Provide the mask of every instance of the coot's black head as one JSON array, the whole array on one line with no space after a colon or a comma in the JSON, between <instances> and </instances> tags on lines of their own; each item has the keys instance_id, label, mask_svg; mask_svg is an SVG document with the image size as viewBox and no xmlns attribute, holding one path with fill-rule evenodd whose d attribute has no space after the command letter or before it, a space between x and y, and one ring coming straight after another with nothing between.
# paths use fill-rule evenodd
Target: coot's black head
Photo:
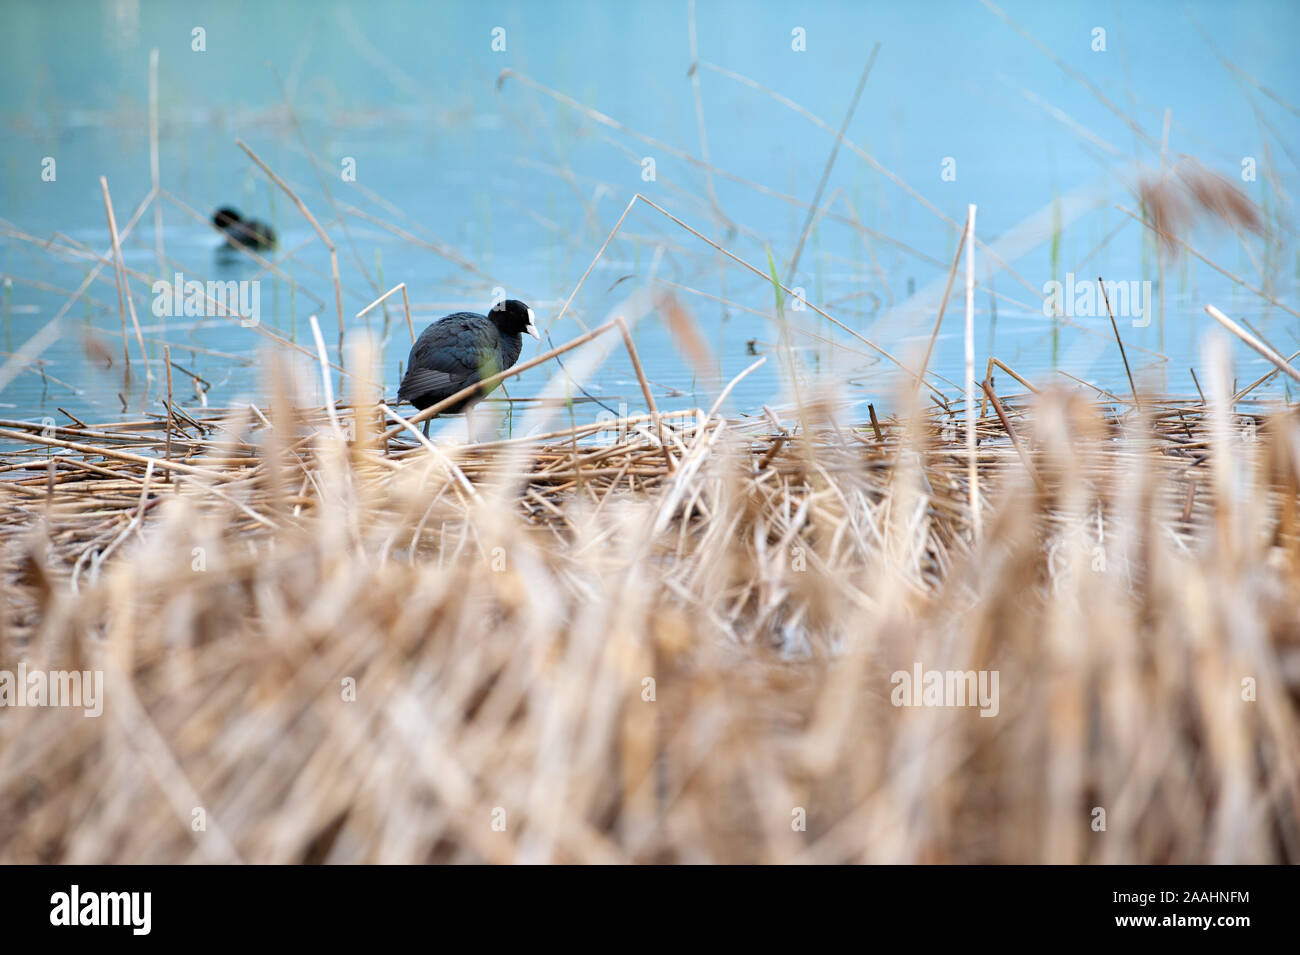
<instances>
[{"instance_id":1,"label":"coot's black head","mask_svg":"<svg viewBox=\"0 0 1300 955\"><path fill-rule=\"evenodd\" d=\"M240 221L242 217L239 212L229 207L222 207L215 212L212 218L213 225L218 229L225 230L231 225Z\"/></svg>"},{"instance_id":2,"label":"coot's black head","mask_svg":"<svg viewBox=\"0 0 1300 955\"><path fill-rule=\"evenodd\" d=\"M540 335L533 323L533 312L523 301L513 300L506 300L493 306L489 313L489 317L501 332L519 334L527 333L540 341Z\"/></svg>"}]
</instances>

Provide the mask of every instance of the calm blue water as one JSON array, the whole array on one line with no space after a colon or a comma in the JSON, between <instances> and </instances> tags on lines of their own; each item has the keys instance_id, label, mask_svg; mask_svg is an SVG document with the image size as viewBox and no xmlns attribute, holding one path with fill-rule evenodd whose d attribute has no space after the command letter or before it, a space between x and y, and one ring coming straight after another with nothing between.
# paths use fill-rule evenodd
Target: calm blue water
<instances>
[{"instance_id":1,"label":"calm blue water","mask_svg":"<svg viewBox=\"0 0 1300 955\"><path fill-rule=\"evenodd\" d=\"M150 49L158 49L164 268L158 264L152 206L123 244L125 263L149 278L129 282L151 367L160 378L164 342L176 363L208 382L211 405L258 399L266 338L219 317L153 316L150 280L182 271L186 278L259 281L261 327L311 348L308 316L317 313L332 352L338 332L327 254L308 223L234 143L240 137L298 192L338 246L348 335L370 331L384 342L382 374L391 397L410 342L399 306L354 318L382 290L407 282L418 328L451 309L485 310L496 286L532 304L556 345L599 322L640 288L675 294L709 350L694 363L657 305L640 318L634 336L662 406L710 405L726 381L779 340L772 286L647 207L635 209L561 321L554 317L637 190L765 272L769 250L783 279L835 137L771 96L712 67L743 75L839 128L873 44L882 46L846 136L894 177L842 146L820 201L835 200L806 241L792 285L873 343L913 362L929 333L948 268L968 202L978 205L977 235L1007 256L1013 275L977 252L976 353L981 374L989 353L1038 381L1061 369L1112 391L1127 384L1105 313L1055 323L1040 311L1043 284L1077 269L1079 279L1159 283L1157 247L1115 204L1136 210L1134 164L1159 167L1164 111L1169 110L1169 161L1187 154L1229 178L1266 211L1272 241L1199 224L1186 236L1200 252L1292 309L1300 302L1292 199L1297 183L1300 7L1293 2L1056 4L1008 1L1002 9L1097 91L1093 92L981 3L697 3L699 97L712 173L687 159L704 156L692 87L688 3L84 3L6 2L0 43L1 271L6 278L2 350L12 354L63 310L56 335L27 369L0 375L0 416L38 418L59 407L96 419L160 410L158 386L146 387L134 330L128 331L134 375L123 376L121 321L111 265L75 301L72 297L109 243L99 176L107 177L120 227L149 195L148 77ZM1153 386L1189 392L1202 338L1213 327L1205 303L1248 320L1287 355L1300 348L1300 321L1187 255L1164 256L1164 311L1143 328L1119 317L1131 362ZM852 382L853 396L890 405L898 381L888 361L809 311L789 313L805 371ZM217 252L221 241L201 217L225 203L272 222L281 235L277 278ZM964 302L959 276L930 367L953 382L962 380ZM641 405L629 361L617 350L586 388L610 404ZM732 393L736 411L782 399L780 362L772 359ZM1195 25L1275 97L1236 76L1218 61ZM1245 382L1270 366L1238 345L1236 374ZM513 397L534 394L547 379L539 367L509 387ZM507 68L582 105L561 103L517 76L497 85ZM309 366L301 368L304 398L319 399ZM182 372L175 373L177 393L197 404ZM1254 182L1241 179L1244 158L1258 170ZM1105 51L1093 51L1095 28L1105 29ZM504 51L493 50L494 28L504 28Z\"/></svg>"}]
</instances>

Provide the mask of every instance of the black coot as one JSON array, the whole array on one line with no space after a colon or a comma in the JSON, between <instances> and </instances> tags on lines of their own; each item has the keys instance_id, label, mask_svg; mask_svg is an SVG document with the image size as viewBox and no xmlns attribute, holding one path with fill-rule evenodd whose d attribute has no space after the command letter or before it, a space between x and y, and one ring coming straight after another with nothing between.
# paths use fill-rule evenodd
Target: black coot
<instances>
[{"instance_id":1,"label":"black coot","mask_svg":"<svg viewBox=\"0 0 1300 955\"><path fill-rule=\"evenodd\" d=\"M273 229L267 224L255 219L243 219L238 211L229 207L224 207L217 210L212 217L213 226L226 235L228 246L234 248L240 245L255 250L264 250L273 248L277 243L277 238Z\"/></svg>"},{"instance_id":2,"label":"black coot","mask_svg":"<svg viewBox=\"0 0 1300 955\"><path fill-rule=\"evenodd\" d=\"M398 391L398 401L408 401L420 410L430 407L476 382L511 367L517 360L522 348L521 334L525 332L540 340L540 336L533 324L533 311L522 301L507 300L492 308L487 316L465 312L453 313L432 324L422 332L410 351L407 370ZM493 388L445 409L444 414L460 411L475 403ZM423 430L428 433L427 419Z\"/></svg>"}]
</instances>

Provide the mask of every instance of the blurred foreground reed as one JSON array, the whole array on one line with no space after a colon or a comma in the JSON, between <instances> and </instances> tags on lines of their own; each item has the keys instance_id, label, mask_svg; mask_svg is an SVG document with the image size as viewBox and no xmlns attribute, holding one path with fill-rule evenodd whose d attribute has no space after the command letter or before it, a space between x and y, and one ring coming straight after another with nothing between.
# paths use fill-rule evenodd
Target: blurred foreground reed
<instances>
[{"instance_id":1,"label":"blurred foreground reed","mask_svg":"<svg viewBox=\"0 0 1300 955\"><path fill-rule=\"evenodd\" d=\"M279 399L269 411L246 408L166 418L62 429L4 422L0 436L29 450L4 456L0 668L103 668L105 714L29 706L0 713L0 860L7 862L706 862L1300 862L1300 734L1300 420L1294 411L1236 405L1221 371L1206 400L1148 397L1127 408L1058 391L985 401L977 424L981 535L973 540L962 418L955 404L856 424L827 400L810 402L798 420L663 414L664 454L651 415L528 439L452 447L381 441L384 416L364 400L330 414ZM923 669L998 672L996 714L969 707L893 706L891 673Z\"/></svg>"}]
</instances>

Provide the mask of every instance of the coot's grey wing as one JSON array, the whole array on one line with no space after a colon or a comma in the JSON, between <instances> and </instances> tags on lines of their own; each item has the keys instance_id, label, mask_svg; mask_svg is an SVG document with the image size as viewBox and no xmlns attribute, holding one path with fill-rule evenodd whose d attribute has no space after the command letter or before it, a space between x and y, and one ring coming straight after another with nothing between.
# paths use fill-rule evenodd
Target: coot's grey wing
<instances>
[{"instance_id":1,"label":"coot's grey wing","mask_svg":"<svg viewBox=\"0 0 1300 955\"><path fill-rule=\"evenodd\" d=\"M407 401L424 395L437 394L448 396L459 391L472 382L463 376L457 377L443 371L431 369L409 368L398 389L398 401Z\"/></svg>"}]
</instances>

